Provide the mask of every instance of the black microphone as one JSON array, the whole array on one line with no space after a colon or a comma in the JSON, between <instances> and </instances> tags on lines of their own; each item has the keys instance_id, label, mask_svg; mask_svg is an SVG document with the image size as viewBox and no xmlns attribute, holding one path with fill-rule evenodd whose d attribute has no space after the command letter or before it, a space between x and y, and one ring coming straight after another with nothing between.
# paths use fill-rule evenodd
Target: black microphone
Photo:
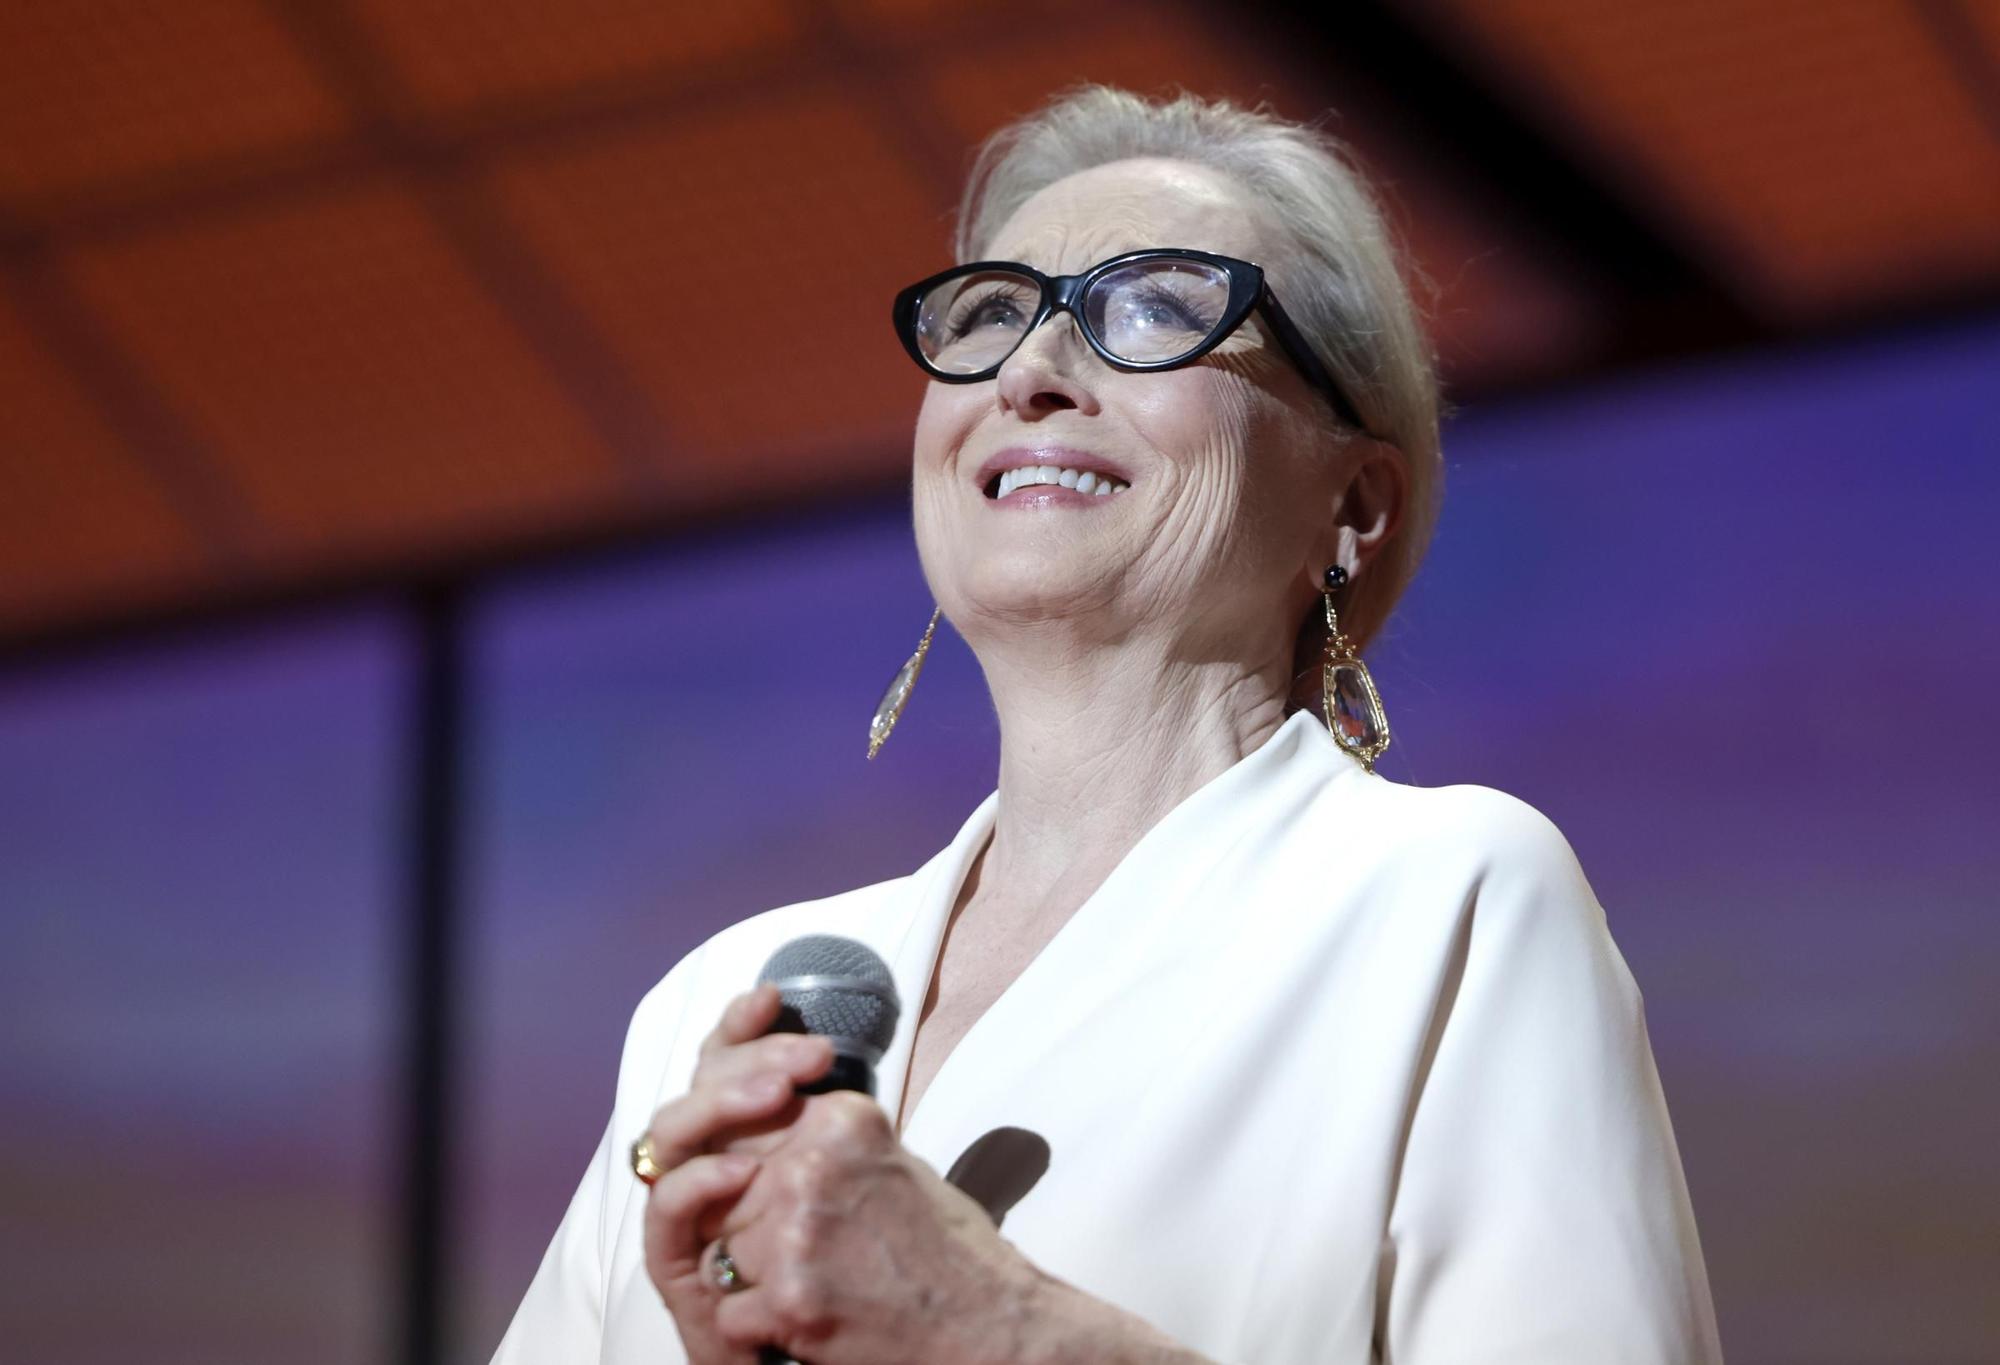
<instances>
[{"instance_id":1,"label":"black microphone","mask_svg":"<svg viewBox=\"0 0 2000 1365\"><path fill-rule=\"evenodd\" d=\"M901 1011L891 972L878 954L860 942L834 935L819 934L797 937L779 948L761 969L759 981L777 985L782 1003L780 1013L770 1031L821 1034L833 1042L834 1062L823 1076L797 1088L804 1095L846 1090L875 1095L875 1067L891 1043ZM780 1349L768 1346L759 1350L760 1365L798 1365Z\"/></svg>"}]
</instances>

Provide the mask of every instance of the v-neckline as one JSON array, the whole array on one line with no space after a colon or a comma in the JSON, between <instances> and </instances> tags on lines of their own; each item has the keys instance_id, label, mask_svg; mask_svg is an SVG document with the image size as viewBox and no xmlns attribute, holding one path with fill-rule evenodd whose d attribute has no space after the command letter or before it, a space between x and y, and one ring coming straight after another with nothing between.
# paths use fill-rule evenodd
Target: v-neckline
<instances>
[{"instance_id":1,"label":"v-neckline","mask_svg":"<svg viewBox=\"0 0 2000 1365\"><path fill-rule=\"evenodd\" d=\"M910 1119L949 1061L981 1018L993 1009L1012 986L1011 981L968 1023L937 1063L922 1091L913 1101L909 1090L916 1058L916 1045L927 1026L935 1023L935 1014L927 1020L925 1011L942 967L942 958L972 870L990 849L992 832L989 828L986 837L967 861L952 885L951 904L940 927L922 1000L918 1002L895 1108L895 1123L899 1140L904 1136ZM1025 964L1016 979L1027 970Z\"/></svg>"},{"instance_id":2,"label":"v-neckline","mask_svg":"<svg viewBox=\"0 0 2000 1365\"><path fill-rule=\"evenodd\" d=\"M915 1111L906 1107L908 1079L923 1006L938 969L946 929L971 867L990 842L997 814L998 794L996 790L978 806L949 845L915 875L909 904L911 911L892 968L900 997L909 1003L898 1026L898 1035L878 1072L881 1098L893 1095L892 1121L898 1140L906 1139ZM962 1035L925 1088L926 1097L966 1035Z\"/></svg>"},{"instance_id":3,"label":"v-neckline","mask_svg":"<svg viewBox=\"0 0 2000 1365\"><path fill-rule=\"evenodd\" d=\"M892 1055L884 1058L882 1094L894 1094L893 1126L899 1140L907 1143L933 1095L1013 998L1075 938L1113 894L1175 829L1225 801L1228 795L1312 742L1304 733L1314 730L1345 767L1353 765L1311 714L1301 711L1286 719L1263 743L1189 793L1145 831L1096 888L1058 928L1008 984L966 1028L932 1074L915 1106L907 1106L908 1082L922 1006L939 968L946 930L972 866L991 841L997 816L999 792L991 793L971 815L952 842L914 877L911 910L894 969L902 999L916 1003L908 1010Z\"/></svg>"}]
</instances>

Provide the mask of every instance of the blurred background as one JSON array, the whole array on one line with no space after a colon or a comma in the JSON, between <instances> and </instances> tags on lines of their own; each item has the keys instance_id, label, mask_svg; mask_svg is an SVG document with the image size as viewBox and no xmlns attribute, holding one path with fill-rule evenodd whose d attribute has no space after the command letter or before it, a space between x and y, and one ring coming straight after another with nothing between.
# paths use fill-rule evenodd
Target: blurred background
<instances>
[{"instance_id":1,"label":"blurred background","mask_svg":"<svg viewBox=\"0 0 2000 1365\"><path fill-rule=\"evenodd\" d=\"M865 721L929 612L908 531L904 466L920 381L886 324L893 289L946 263L950 207L975 142L1072 80L1229 96L1332 122L1386 193L1417 269L1453 398L1445 517L1429 565L1370 657L1398 737L1381 770L1405 783L1484 782L1532 801L1569 834L1644 992L1731 1359L1741 1365L1956 1365L2000 1361L2000 726L2000 472L2000 4L1981 0L1431 0L1318 5L936 0L56 0L0 6L0 1356L20 1363L482 1361L490 1354L601 1131L628 1011L675 959L716 928L766 907L904 873L940 847L993 782L995 733L973 661L947 636L884 758L863 764ZM768 316L814 308L814 348L775 350Z\"/></svg>"}]
</instances>

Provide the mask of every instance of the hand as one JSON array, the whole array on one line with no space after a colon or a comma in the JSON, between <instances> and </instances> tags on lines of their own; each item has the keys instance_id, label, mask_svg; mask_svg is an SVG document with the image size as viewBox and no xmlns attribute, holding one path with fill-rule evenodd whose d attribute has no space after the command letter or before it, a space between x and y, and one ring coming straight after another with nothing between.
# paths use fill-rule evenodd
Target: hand
<instances>
[{"instance_id":1,"label":"hand","mask_svg":"<svg viewBox=\"0 0 2000 1365\"><path fill-rule=\"evenodd\" d=\"M715 1029L704 1040L688 1092L657 1110L648 1128L656 1161L665 1171L649 1191L644 1227L646 1267L677 1325L692 1365L745 1365L756 1360L755 1346L730 1345L715 1328L715 1311L723 1299L702 1262L703 1248L721 1233L721 1219L749 1183L763 1155L778 1146L803 1107L795 1086L821 1077L832 1063L832 1047L826 1038L792 1033L766 1034L781 1009L778 991L767 983L732 1001Z\"/></svg>"},{"instance_id":2,"label":"hand","mask_svg":"<svg viewBox=\"0 0 2000 1365\"><path fill-rule=\"evenodd\" d=\"M747 1286L721 1297L711 1322L724 1345L741 1353L771 1344L812 1365L893 1365L897 1362L1021 1361L1036 1356L1029 1340L1046 1326L1044 1308L1057 1286L1001 1238L987 1212L900 1145L882 1108L864 1094L836 1092L809 1097L788 1134L762 1154L755 1176L721 1221L720 1231Z\"/></svg>"}]
</instances>

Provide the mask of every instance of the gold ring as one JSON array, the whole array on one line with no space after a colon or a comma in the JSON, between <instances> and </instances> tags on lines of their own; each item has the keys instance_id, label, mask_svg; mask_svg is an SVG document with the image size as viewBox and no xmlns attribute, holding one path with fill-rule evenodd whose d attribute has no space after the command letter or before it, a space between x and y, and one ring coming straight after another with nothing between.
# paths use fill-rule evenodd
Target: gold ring
<instances>
[{"instance_id":1,"label":"gold ring","mask_svg":"<svg viewBox=\"0 0 2000 1365\"><path fill-rule=\"evenodd\" d=\"M666 1168L659 1163L655 1154L650 1132L642 1135L632 1143L630 1150L630 1165L634 1175L643 1183L650 1186L666 1173Z\"/></svg>"}]
</instances>

